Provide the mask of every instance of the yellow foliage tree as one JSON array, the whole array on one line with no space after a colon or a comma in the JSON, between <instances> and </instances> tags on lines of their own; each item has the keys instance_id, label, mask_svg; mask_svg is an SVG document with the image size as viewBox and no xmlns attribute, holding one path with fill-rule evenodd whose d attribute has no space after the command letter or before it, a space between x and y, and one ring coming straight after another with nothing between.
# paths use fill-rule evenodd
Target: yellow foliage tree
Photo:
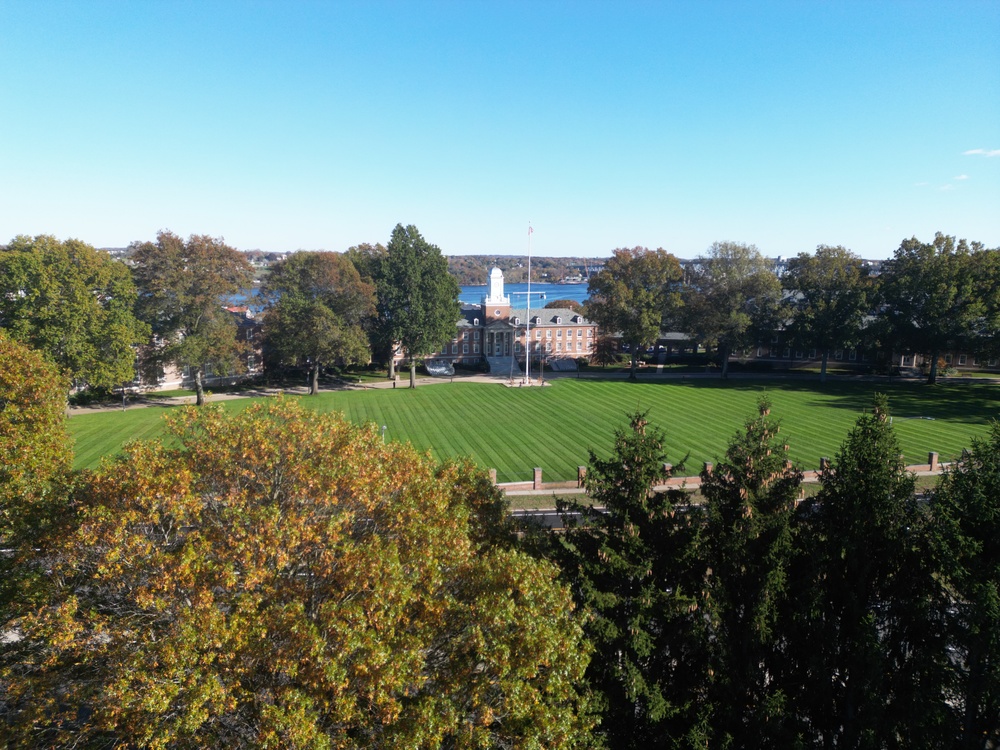
<instances>
[{"instance_id":1,"label":"yellow foliage tree","mask_svg":"<svg viewBox=\"0 0 1000 750\"><path fill-rule=\"evenodd\" d=\"M15 746L74 746L328 748L427 747L570 747L586 744L592 722L578 688L589 657L569 594L556 581L555 569L512 548L496 512L503 498L466 462L438 464L404 444L384 444L375 426L356 428L337 415L319 415L279 398L230 417L218 407L185 411L171 423L177 447L138 442L82 482L78 523L58 556L50 556L50 597L15 624L20 637L5 665L7 717Z\"/></svg>"}]
</instances>

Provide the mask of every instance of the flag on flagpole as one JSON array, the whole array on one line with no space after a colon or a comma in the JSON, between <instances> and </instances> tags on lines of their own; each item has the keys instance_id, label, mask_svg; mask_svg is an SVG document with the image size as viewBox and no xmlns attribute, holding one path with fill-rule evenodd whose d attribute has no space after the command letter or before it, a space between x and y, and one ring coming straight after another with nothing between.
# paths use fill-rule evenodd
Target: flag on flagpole
<instances>
[{"instance_id":1,"label":"flag on flagpole","mask_svg":"<svg viewBox=\"0 0 1000 750\"><path fill-rule=\"evenodd\" d=\"M529 225L528 229L528 233L529 235L533 233L533 228Z\"/></svg>"}]
</instances>

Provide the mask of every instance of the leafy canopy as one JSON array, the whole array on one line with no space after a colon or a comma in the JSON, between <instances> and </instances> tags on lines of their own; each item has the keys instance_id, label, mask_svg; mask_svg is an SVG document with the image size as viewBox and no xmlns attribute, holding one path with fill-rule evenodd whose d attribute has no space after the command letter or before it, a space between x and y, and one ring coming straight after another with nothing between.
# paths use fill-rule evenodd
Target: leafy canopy
<instances>
[{"instance_id":1,"label":"leafy canopy","mask_svg":"<svg viewBox=\"0 0 1000 750\"><path fill-rule=\"evenodd\" d=\"M79 383L101 388L109 388L134 380L135 346L148 342L149 328L134 317L136 290L127 266L87 244L73 239L62 241L46 234L34 237L18 236L0 251L0 328L5 329L10 337L35 349L69 373Z\"/></svg>"},{"instance_id":2,"label":"leafy canopy","mask_svg":"<svg viewBox=\"0 0 1000 750\"><path fill-rule=\"evenodd\" d=\"M503 513L500 494L466 463L436 464L407 445L383 443L376 426L354 427L338 415L319 415L277 398L230 417L217 407L185 410L172 424L177 447L134 442L123 458L86 477L77 499L79 521L54 549L40 551L51 574L47 600L15 624L24 637L9 649L3 663L12 746L120 744L155 748L176 747L570 747L586 743L591 728L577 687L589 656L568 594L555 580L555 569L514 550L497 520Z\"/></svg>"}]
</instances>

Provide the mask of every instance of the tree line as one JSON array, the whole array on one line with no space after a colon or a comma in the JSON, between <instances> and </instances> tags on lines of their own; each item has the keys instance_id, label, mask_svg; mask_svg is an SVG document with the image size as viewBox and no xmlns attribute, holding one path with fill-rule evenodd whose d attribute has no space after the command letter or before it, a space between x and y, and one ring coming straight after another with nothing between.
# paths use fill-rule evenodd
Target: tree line
<instances>
[{"instance_id":1,"label":"tree line","mask_svg":"<svg viewBox=\"0 0 1000 750\"><path fill-rule=\"evenodd\" d=\"M928 382L935 383L942 354L956 350L992 360L1000 354L1000 251L938 233L930 243L907 238L876 274L861 258L842 247L819 246L813 254L801 253L789 261L786 273L778 278L767 259L752 245L728 242L715 243L707 253L684 265L663 249L630 248L617 249L602 271L590 278L587 314L607 333L617 333L632 352L632 375L634 379L638 348L656 343L662 331L681 331L716 353L723 377L727 372L730 354L757 346L779 332L788 346L820 353L821 379L825 379L828 360L833 350L859 347L886 352L923 354L930 360Z\"/></svg>"},{"instance_id":2,"label":"tree line","mask_svg":"<svg viewBox=\"0 0 1000 750\"><path fill-rule=\"evenodd\" d=\"M680 331L716 353L724 377L732 353L748 349L780 332L789 346L820 352L822 380L832 350L856 347L923 354L930 360L929 382L935 382L942 353L956 349L991 359L1000 354L1000 252L938 233L932 242L906 239L876 274L845 248L823 246L793 258L780 279L755 246L722 242L684 266L666 250L619 249L590 280L586 313L607 334L617 334L632 352L631 377L635 377L639 347L656 343L661 331ZM165 230L154 241L131 244L128 266L78 240L18 236L0 251L0 330L38 350L68 372L75 386L108 389L133 381L137 362L146 382L155 383L169 365L192 372L198 403L203 403L205 377L239 371L244 366L247 343L236 340L236 319L225 310L226 301L252 287L252 269L245 256L218 238L194 234L186 240ZM262 285L264 351L268 368L307 367L313 394L324 366L384 362L393 378L397 352L410 364L410 385L415 386L417 361L454 337L459 313L458 286L440 249L423 238L415 226L396 225L387 244L360 244L342 253L298 252L275 264ZM597 342L595 359L615 356L607 338Z\"/></svg>"},{"instance_id":3,"label":"tree line","mask_svg":"<svg viewBox=\"0 0 1000 750\"><path fill-rule=\"evenodd\" d=\"M733 437L722 459L702 472L701 503L681 489L661 489L670 472L665 434L638 411L618 430L609 456L591 455L584 485L596 506L566 504L568 531L512 528L504 495L467 460L434 461L408 445L383 442L375 425L352 426L341 415L317 414L279 397L232 415L217 407L180 409L170 419L170 441L135 442L95 471L74 472L64 413L65 380L55 365L0 333L0 683L0 737L5 747L269 747L296 748L463 747L992 748L1000 738L1000 424L963 454L932 491L920 497L902 463L885 398L877 396L821 475L819 493L800 501L801 480L766 399Z\"/></svg>"},{"instance_id":4,"label":"tree line","mask_svg":"<svg viewBox=\"0 0 1000 750\"><path fill-rule=\"evenodd\" d=\"M236 318L225 309L234 295L244 294L252 288L253 270L245 255L218 238L195 234L186 239L164 230L153 241L130 244L127 265L77 240L60 241L50 236L18 236L0 251L0 330L39 351L70 375L74 386L108 390L134 381L137 365L146 382L155 384L168 366L191 370L199 406L204 402L205 377L242 371L248 346L236 338ZM313 393L324 365L368 364L373 355L392 369L397 345L410 361L413 386L417 357L435 350L452 337L459 314L458 287L439 248L427 242L414 226L396 226L387 245L358 245L345 253L303 252L292 254L275 264L259 292L264 305L264 349L269 366L308 366Z\"/></svg>"}]
</instances>

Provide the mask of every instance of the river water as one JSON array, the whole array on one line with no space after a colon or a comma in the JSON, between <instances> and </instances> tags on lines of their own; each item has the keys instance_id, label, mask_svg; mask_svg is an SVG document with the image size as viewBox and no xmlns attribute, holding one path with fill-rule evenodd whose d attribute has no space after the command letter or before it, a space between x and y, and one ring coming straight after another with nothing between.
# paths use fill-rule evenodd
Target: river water
<instances>
[{"instance_id":1,"label":"river water","mask_svg":"<svg viewBox=\"0 0 1000 750\"><path fill-rule=\"evenodd\" d=\"M567 299L582 303L588 298L587 283L571 284L539 283L531 283L531 308L544 307L547 302L560 299ZM512 308L526 308L527 283L509 283L504 285L506 295L510 296ZM482 299L487 293L487 285L460 286L459 302L480 304ZM229 304L241 305L245 304L258 311L261 307L259 296L259 287L254 287L243 294L233 295L229 298Z\"/></svg>"},{"instance_id":2,"label":"river water","mask_svg":"<svg viewBox=\"0 0 1000 750\"><path fill-rule=\"evenodd\" d=\"M583 304L588 297L587 284L531 283L531 308L544 307L546 303L560 299L569 299ZM511 298L511 306L515 308L523 308L527 306L526 299L526 293L529 286L525 283L504 283L504 293ZM487 293L487 285L461 286L459 298L460 302L479 304Z\"/></svg>"}]
</instances>

